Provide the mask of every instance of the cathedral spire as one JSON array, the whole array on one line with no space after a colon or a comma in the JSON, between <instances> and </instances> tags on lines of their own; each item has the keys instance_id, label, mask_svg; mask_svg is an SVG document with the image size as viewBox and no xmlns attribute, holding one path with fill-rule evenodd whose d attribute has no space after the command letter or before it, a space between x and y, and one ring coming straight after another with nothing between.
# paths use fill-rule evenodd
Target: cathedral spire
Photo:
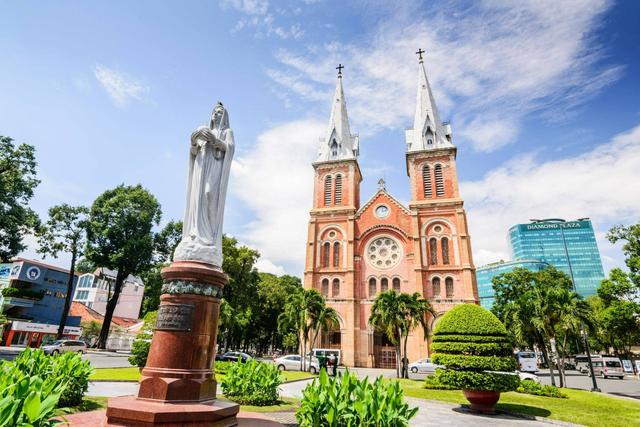
<instances>
[{"instance_id":1,"label":"cathedral spire","mask_svg":"<svg viewBox=\"0 0 640 427\"><path fill-rule=\"evenodd\" d=\"M351 134L350 129L348 116L342 81L342 71L344 65L340 64L335 68L338 70L336 86L332 107L328 130L325 138L321 139L318 161L327 161L355 159L358 154L359 136Z\"/></svg>"},{"instance_id":2,"label":"cathedral spire","mask_svg":"<svg viewBox=\"0 0 640 427\"><path fill-rule=\"evenodd\" d=\"M451 140L451 132L450 125L441 122L430 85L427 76L422 55L425 51L420 49L415 53L419 55L418 74L418 84L413 128L406 131L407 152L419 151L447 147L453 147Z\"/></svg>"}]
</instances>

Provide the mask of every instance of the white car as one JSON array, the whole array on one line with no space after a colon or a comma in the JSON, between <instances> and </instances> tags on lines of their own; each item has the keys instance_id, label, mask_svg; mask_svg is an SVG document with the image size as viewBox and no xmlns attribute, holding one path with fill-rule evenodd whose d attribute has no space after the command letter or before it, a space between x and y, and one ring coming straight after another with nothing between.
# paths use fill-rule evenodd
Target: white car
<instances>
[{"instance_id":1,"label":"white car","mask_svg":"<svg viewBox=\"0 0 640 427\"><path fill-rule=\"evenodd\" d=\"M274 363L280 371L289 370L299 371L301 368L301 355L287 355L274 359ZM307 357L307 366L310 373L315 374L319 372L319 365L315 359L310 361Z\"/></svg>"},{"instance_id":2,"label":"white car","mask_svg":"<svg viewBox=\"0 0 640 427\"><path fill-rule=\"evenodd\" d=\"M531 381L538 384L540 383L540 380L537 375L527 372L517 371L518 375L520 379L520 381Z\"/></svg>"},{"instance_id":3,"label":"white car","mask_svg":"<svg viewBox=\"0 0 640 427\"><path fill-rule=\"evenodd\" d=\"M78 340L58 340L49 345L42 346L43 353L50 355L69 352L76 352L82 354L86 353L87 349L86 343L82 341Z\"/></svg>"},{"instance_id":4,"label":"white car","mask_svg":"<svg viewBox=\"0 0 640 427\"><path fill-rule=\"evenodd\" d=\"M409 364L408 367L411 373L422 373L433 374L437 368L444 368L443 366L437 365L433 363L430 358L426 358Z\"/></svg>"}]
</instances>

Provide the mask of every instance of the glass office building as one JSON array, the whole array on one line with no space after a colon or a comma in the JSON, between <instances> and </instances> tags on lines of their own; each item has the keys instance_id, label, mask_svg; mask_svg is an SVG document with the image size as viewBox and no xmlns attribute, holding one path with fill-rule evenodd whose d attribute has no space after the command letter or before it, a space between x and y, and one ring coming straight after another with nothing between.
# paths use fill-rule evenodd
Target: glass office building
<instances>
[{"instance_id":1,"label":"glass office building","mask_svg":"<svg viewBox=\"0 0 640 427\"><path fill-rule=\"evenodd\" d=\"M605 277L592 225L590 219L583 219L575 221L566 221L558 219L547 219L543 220L535 220L531 223L514 225L509 231L509 239L511 246L514 260L533 259L548 263L569 275L571 267L577 293L584 297L594 295L601 282Z\"/></svg>"},{"instance_id":2,"label":"glass office building","mask_svg":"<svg viewBox=\"0 0 640 427\"><path fill-rule=\"evenodd\" d=\"M507 261L502 261L478 267L476 271L478 292L481 306L486 309L490 310L494 302L494 293L492 285L492 279L500 274L510 272L517 268L525 268L534 271L538 271L546 267L546 263L535 259L525 260Z\"/></svg>"}]
</instances>

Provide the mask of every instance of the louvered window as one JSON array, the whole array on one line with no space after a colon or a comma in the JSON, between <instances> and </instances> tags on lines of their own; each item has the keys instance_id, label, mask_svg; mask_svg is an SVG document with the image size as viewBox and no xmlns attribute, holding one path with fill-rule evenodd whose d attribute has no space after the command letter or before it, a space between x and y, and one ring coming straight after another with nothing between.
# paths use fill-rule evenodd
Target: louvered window
<instances>
[{"instance_id":1,"label":"louvered window","mask_svg":"<svg viewBox=\"0 0 640 427\"><path fill-rule=\"evenodd\" d=\"M339 267L340 265L340 244L339 242L335 242L333 246L333 267Z\"/></svg>"},{"instance_id":2,"label":"louvered window","mask_svg":"<svg viewBox=\"0 0 640 427\"><path fill-rule=\"evenodd\" d=\"M436 196L441 197L439 196L444 196L444 184L442 166L440 165L436 165L434 169L436 188Z\"/></svg>"},{"instance_id":3,"label":"louvered window","mask_svg":"<svg viewBox=\"0 0 640 427\"><path fill-rule=\"evenodd\" d=\"M436 265L437 263L437 241L434 237L429 240L429 245L430 261L431 265Z\"/></svg>"},{"instance_id":4,"label":"louvered window","mask_svg":"<svg viewBox=\"0 0 640 427\"><path fill-rule=\"evenodd\" d=\"M339 296L340 290L340 280L336 278L336 279L333 280L332 293L332 295L335 299L335 297Z\"/></svg>"},{"instance_id":5,"label":"louvered window","mask_svg":"<svg viewBox=\"0 0 640 427\"><path fill-rule=\"evenodd\" d=\"M322 258L322 265L323 267L327 267L329 266L330 256L330 246L331 246L329 242L327 242L323 245Z\"/></svg>"},{"instance_id":6,"label":"louvered window","mask_svg":"<svg viewBox=\"0 0 640 427\"><path fill-rule=\"evenodd\" d=\"M423 193L425 198L431 198L432 196L432 192L431 173L429 165L424 165L423 170Z\"/></svg>"},{"instance_id":7,"label":"louvered window","mask_svg":"<svg viewBox=\"0 0 640 427\"><path fill-rule=\"evenodd\" d=\"M381 281L381 292L384 292L388 290L388 279L386 278L382 278Z\"/></svg>"},{"instance_id":8,"label":"louvered window","mask_svg":"<svg viewBox=\"0 0 640 427\"><path fill-rule=\"evenodd\" d=\"M439 297L440 295L440 279L437 277L436 277L432 279L432 284L433 296L435 297Z\"/></svg>"},{"instance_id":9,"label":"louvered window","mask_svg":"<svg viewBox=\"0 0 640 427\"><path fill-rule=\"evenodd\" d=\"M399 278L394 278L393 281L393 290L399 293L400 293L401 289L400 280Z\"/></svg>"},{"instance_id":10,"label":"louvered window","mask_svg":"<svg viewBox=\"0 0 640 427\"><path fill-rule=\"evenodd\" d=\"M376 295L376 286L377 288L376 280L375 278L371 278L369 281L369 297L372 298Z\"/></svg>"},{"instance_id":11,"label":"louvered window","mask_svg":"<svg viewBox=\"0 0 640 427\"><path fill-rule=\"evenodd\" d=\"M328 296L329 290L329 280L327 279L323 279L322 282L322 289L321 291L323 296L326 297Z\"/></svg>"},{"instance_id":12,"label":"louvered window","mask_svg":"<svg viewBox=\"0 0 640 427\"><path fill-rule=\"evenodd\" d=\"M338 145L335 139L334 139L331 146L331 157L335 159L338 155Z\"/></svg>"},{"instance_id":13,"label":"louvered window","mask_svg":"<svg viewBox=\"0 0 640 427\"><path fill-rule=\"evenodd\" d=\"M337 205L341 204L342 196L342 177L341 175L337 175L335 179L335 194L334 203Z\"/></svg>"},{"instance_id":14,"label":"louvered window","mask_svg":"<svg viewBox=\"0 0 640 427\"><path fill-rule=\"evenodd\" d=\"M443 264L447 265L450 263L449 260L449 243L448 238L444 237L441 239L442 255L442 260Z\"/></svg>"},{"instance_id":15,"label":"louvered window","mask_svg":"<svg viewBox=\"0 0 640 427\"><path fill-rule=\"evenodd\" d=\"M324 187L324 202L325 206L329 206L331 203L332 183L332 179L330 175L329 175L325 178Z\"/></svg>"},{"instance_id":16,"label":"louvered window","mask_svg":"<svg viewBox=\"0 0 640 427\"><path fill-rule=\"evenodd\" d=\"M445 280L446 292L446 297L448 298L452 298L454 293L453 280L451 277L447 277Z\"/></svg>"}]
</instances>

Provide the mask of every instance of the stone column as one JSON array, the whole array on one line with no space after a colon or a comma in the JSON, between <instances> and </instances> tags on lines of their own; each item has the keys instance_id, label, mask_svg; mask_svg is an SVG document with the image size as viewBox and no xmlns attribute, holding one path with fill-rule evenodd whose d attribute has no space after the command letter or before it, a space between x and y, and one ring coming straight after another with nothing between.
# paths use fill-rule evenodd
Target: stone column
<instances>
[{"instance_id":1,"label":"stone column","mask_svg":"<svg viewBox=\"0 0 640 427\"><path fill-rule=\"evenodd\" d=\"M220 299L224 285L228 282L227 276L220 270L208 264L191 261L177 261L161 271L164 282L156 326L146 366L143 370L137 397L111 398L107 409L108 425L119 426L209 426L224 427L236 425L236 415L239 409L237 404L216 401L216 381L212 366L215 358Z\"/></svg>"}]
</instances>

